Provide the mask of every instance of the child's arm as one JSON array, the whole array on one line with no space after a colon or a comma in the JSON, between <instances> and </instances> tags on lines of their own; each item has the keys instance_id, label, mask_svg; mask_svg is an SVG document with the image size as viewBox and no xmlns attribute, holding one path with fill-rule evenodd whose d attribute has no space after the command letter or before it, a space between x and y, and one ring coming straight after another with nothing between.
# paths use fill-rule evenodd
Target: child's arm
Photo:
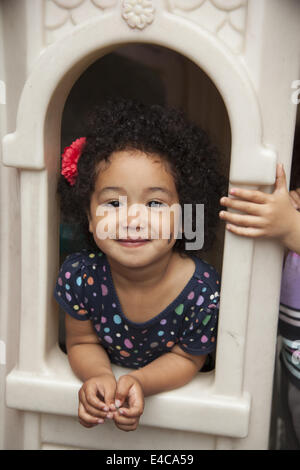
<instances>
[{"instance_id":1,"label":"child's arm","mask_svg":"<svg viewBox=\"0 0 300 470\"><path fill-rule=\"evenodd\" d=\"M105 351L99 343L99 341L90 321L81 321L73 318L69 315L66 315L65 323L66 325L66 345L69 361L72 369L78 378L80 378L84 383L79 392L79 406L78 411L79 421L86 427L91 427L102 422L106 418L111 418L114 416L109 411L109 407L115 400L116 381L112 371L110 361Z\"/></svg>"},{"instance_id":2,"label":"child's arm","mask_svg":"<svg viewBox=\"0 0 300 470\"><path fill-rule=\"evenodd\" d=\"M116 398L116 403L119 408L116 412L116 406L111 406L110 409L114 411L114 419L116 424L120 429L128 431L136 429L144 407L144 397L181 387L190 381L203 366L207 355L196 356L184 352L179 346L175 345L170 352L163 355L147 365L126 375L121 376L117 383ZM123 406L127 399L128 407Z\"/></svg>"},{"instance_id":3,"label":"child's arm","mask_svg":"<svg viewBox=\"0 0 300 470\"><path fill-rule=\"evenodd\" d=\"M126 377L130 377L136 379L142 388L144 397L181 387L190 381L203 366L207 355L202 355L198 356L186 353L176 344L170 352L166 353L140 369L132 371L128 375L122 376L119 380L116 393L116 398L122 404L126 397L126 385L123 384ZM119 385L122 380L122 394ZM128 379L128 386L133 383Z\"/></svg>"},{"instance_id":4,"label":"child's arm","mask_svg":"<svg viewBox=\"0 0 300 470\"><path fill-rule=\"evenodd\" d=\"M277 171L275 189L271 195L263 192L250 190L243 190L238 188L234 188L229 192L236 198L221 198L222 205L232 209L246 213L244 214L238 214L226 211L220 212L220 217L227 222L226 228L235 234L247 237L264 237L277 238L287 248L300 254L300 214L292 203L287 189L285 173L282 165L277 164Z\"/></svg>"},{"instance_id":5,"label":"child's arm","mask_svg":"<svg viewBox=\"0 0 300 470\"><path fill-rule=\"evenodd\" d=\"M189 382L203 366L207 355L202 355L198 356L186 353L177 345L175 345L170 352L163 355L144 367L140 369L133 371L129 375L138 379L142 387L145 396L153 395L162 392L174 389L181 387ZM118 397L118 389L116 395Z\"/></svg>"}]
</instances>

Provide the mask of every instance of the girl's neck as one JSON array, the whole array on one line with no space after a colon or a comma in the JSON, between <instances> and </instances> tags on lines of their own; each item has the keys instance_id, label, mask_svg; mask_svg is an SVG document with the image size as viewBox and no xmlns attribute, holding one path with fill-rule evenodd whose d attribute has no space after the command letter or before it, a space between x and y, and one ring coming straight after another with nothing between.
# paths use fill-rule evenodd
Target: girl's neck
<instances>
[{"instance_id":1,"label":"girl's neck","mask_svg":"<svg viewBox=\"0 0 300 470\"><path fill-rule=\"evenodd\" d=\"M158 260L146 266L134 268L130 268L121 265L110 258L108 258L109 263L114 282L118 287L120 289L127 292L134 287L135 290L145 291L145 292L156 287L161 283L166 281L169 277L174 268L180 260L180 255L172 250Z\"/></svg>"}]
</instances>

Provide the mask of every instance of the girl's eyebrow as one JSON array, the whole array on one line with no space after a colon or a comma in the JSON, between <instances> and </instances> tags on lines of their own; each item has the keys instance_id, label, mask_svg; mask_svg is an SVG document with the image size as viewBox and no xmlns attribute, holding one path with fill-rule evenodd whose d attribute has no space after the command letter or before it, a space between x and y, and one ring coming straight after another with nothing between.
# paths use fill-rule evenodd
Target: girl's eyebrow
<instances>
[{"instance_id":1,"label":"girl's eyebrow","mask_svg":"<svg viewBox=\"0 0 300 470\"><path fill-rule=\"evenodd\" d=\"M145 193L156 192L160 191L172 197L173 195L172 191L169 190L169 189L162 187L150 187L144 190Z\"/></svg>"},{"instance_id":2,"label":"girl's eyebrow","mask_svg":"<svg viewBox=\"0 0 300 470\"><path fill-rule=\"evenodd\" d=\"M144 190L144 193L157 192L159 191L164 193L171 197L173 196L173 195L172 191L168 190L167 188L161 187L149 187ZM98 196L102 195L105 192L109 191L113 191L126 192L125 188L117 186L109 186L103 188L99 191L97 193Z\"/></svg>"},{"instance_id":3,"label":"girl's eyebrow","mask_svg":"<svg viewBox=\"0 0 300 470\"><path fill-rule=\"evenodd\" d=\"M126 192L124 188L116 186L108 186L103 188L99 191L97 191L97 194L98 196L103 194L104 192L111 191L115 191Z\"/></svg>"}]
</instances>

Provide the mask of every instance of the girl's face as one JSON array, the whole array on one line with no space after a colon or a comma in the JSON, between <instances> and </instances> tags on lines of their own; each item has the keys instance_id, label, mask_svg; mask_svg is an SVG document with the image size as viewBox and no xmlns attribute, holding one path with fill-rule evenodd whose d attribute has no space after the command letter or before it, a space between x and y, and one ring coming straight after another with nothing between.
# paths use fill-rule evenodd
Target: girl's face
<instances>
[{"instance_id":1,"label":"girl's face","mask_svg":"<svg viewBox=\"0 0 300 470\"><path fill-rule=\"evenodd\" d=\"M97 245L105 254L126 267L135 267L142 266L159 259L171 250L176 241L176 236L179 232L182 225L180 205L174 179L168 168L159 156L155 155L150 156L136 150L127 150L112 153L109 165L104 161L100 162L94 192L91 199L89 221L89 228Z\"/></svg>"}]
</instances>

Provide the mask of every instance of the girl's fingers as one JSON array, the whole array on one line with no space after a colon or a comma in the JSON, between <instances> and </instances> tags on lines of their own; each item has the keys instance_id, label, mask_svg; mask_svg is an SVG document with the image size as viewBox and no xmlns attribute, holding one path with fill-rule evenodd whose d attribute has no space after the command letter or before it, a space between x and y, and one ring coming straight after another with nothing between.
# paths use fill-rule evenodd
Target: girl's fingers
<instances>
[{"instance_id":1,"label":"girl's fingers","mask_svg":"<svg viewBox=\"0 0 300 470\"><path fill-rule=\"evenodd\" d=\"M106 409L107 407L101 411L98 407L98 409L92 406L84 399L81 400L81 401L86 411L86 412L95 417L102 418L104 418L103 419L107 417L107 413Z\"/></svg>"},{"instance_id":2,"label":"girl's fingers","mask_svg":"<svg viewBox=\"0 0 300 470\"><path fill-rule=\"evenodd\" d=\"M126 432L133 431L137 429L138 423L133 424L135 425L118 425L117 423L117 427L122 430Z\"/></svg>"},{"instance_id":3,"label":"girl's fingers","mask_svg":"<svg viewBox=\"0 0 300 470\"><path fill-rule=\"evenodd\" d=\"M127 418L135 418L140 417L143 411L140 406L132 406L129 408L121 408L118 410L121 415Z\"/></svg>"},{"instance_id":4,"label":"girl's fingers","mask_svg":"<svg viewBox=\"0 0 300 470\"><path fill-rule=\"evenodd\" d=\"M260 228L262 225L262 219L259 217L244 215L234 213L226 211L222 211L219 215L221 219L237 226L246 227Z\"/></svg>"},{"instance_id":5,"label":"girl's fingers","mask_svg":"<svg viewBox=\"0 0 300 470\"><path fill-rule=\"evenodd\" d=\"M110 407L114 405L115 399L116 385L115 383L111 386L106 388L104 392L104 400L108 407Z\"/></svg>"},{"instance_id":6,"label":"girl's fingers","mask_svg":"<svg viewBox=\"0 0 300 470\"><path fill-rule=\"evenodd\" d=\"M127 397L129 407L123 407L118 411L125 416L133 418L134 417L140 417L143 412L144 404L144 398L143 393L141 387L135 378L128 375L123 375L119 380L117 384L116 399L115 404L120 408L124 403Z\"/></svg>"},{"instance_id":7,"label":"girl's fingers","mask_svg":"<svg viewBox=\"0 0 300 470\"><path fill-rule=\"evenodd\" d=\"M100 424L100 421L96 423L92 424L89 424L89 423L85 421L80 418L78 420L81 425L87 428L91 428L96 426L96 425Z\"/></svg>"},{"instance_id":8,"label":"girl's fingers","mask_svg":"<svg viewBox=\"0 0 300 470\"><path fill-rule=\"evenodd\" d=\"M114 415L114 417L115 425L120 429L124 431L132 431L136 429L139 423L139 419L137 418L129 418L119 414L117 411Z\"/></svg>"},{"instance_id":9,"label":"girl's fingers","mask_svg":"<svg viewBox=\"0 0 300 470\"><path fill-rule=\"evenodd\" d=\"M89 387L84 388L84 385L79 391L79 400L87 402L88 404L96 409L103 409L106 405L104 401L99 398L97 394L98 390L96 385L92 386L94 387L89 386Z\"/></svg>"},{"instance_id":10,"label":"girl's fingers","mask_svg":"<svg viewBox=\"0 0 300 470\"><path fill-rule=\"evenodd\" d=\"M108 409L107 405L96 397L94 397L90 394L86 395L83 391L80 395L80 402L81 402L88 413L94 416L102 418L105 418L107 413Z\"/></svg>"},{"instance_id":11,"label":"girl's fingers","mask_svg":"<svg viewBox=\"0 0 300 470\"><path fill-rule=\"evenodd\" d=\"M137 419L138 418L128 417L127 417L121 414L119 414L120 410L114 413L114 420L117 424L126 425L133 425L136 423Z\"/></svg>"},{"instance_id":12,"label":"girl's fingers","mask_svg":"<svg viewBox=\"0 0 300 470\"><path fill-rule=\"evenodd\" d=\"M86 427L92 427L96 425L104 422L104 419L99 417L91 416L85 409L82 403L79 403L78 411L79 423Z\"/></svg>"}]
</instances>

